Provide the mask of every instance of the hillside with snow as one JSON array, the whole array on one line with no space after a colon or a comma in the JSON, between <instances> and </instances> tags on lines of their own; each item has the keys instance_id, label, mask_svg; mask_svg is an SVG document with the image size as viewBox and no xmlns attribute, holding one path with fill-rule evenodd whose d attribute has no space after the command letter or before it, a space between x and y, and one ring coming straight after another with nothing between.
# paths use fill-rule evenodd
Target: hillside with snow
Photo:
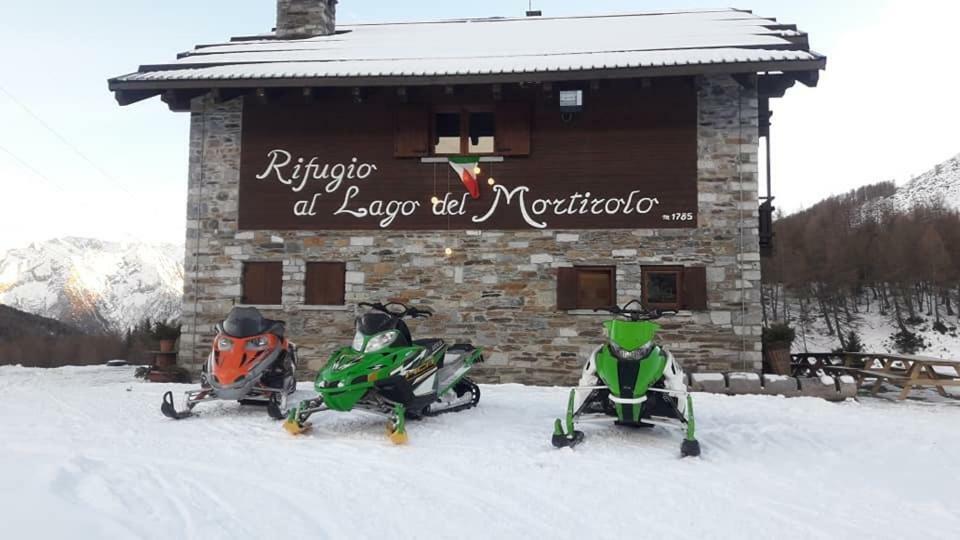
<instances>
[{"instance_id":1,"label":"hillside with snow","mask_svg":"<svg viewBox=\"0 0 960 540\"><path fill-rule=\"evenodd\" d=\"M920 317L916 324L908 325L910 331L915 333L923 340L923 347L916 352L918 355L960 360L960 320L955 316L943 316L942 321L946 330L942 332L935 329L933 317ZM898 354L893 337L899 330L892 316L879 314L876 310L857 313L853 322L844 326L844 332L855 331L863 344L863 350L869 352ZM835 333L831 335L823 318L817 317L810 321L804 321L799 315L799 308L795 305L789 322L796 330L797 336L793 346L793 352L829 352L841 347L840 339Z\"/></svg>"},{"instance_id":2,"label":"hillside with snow","mask_svg":"<svg viewBox=\"0 0 960 540\"><path fill-rule=\"evenodd\" d=\"M89 332L123 331L146 317L156 320L179 317L183 284L183 247L171 244L152 244L109 242L92 239L68 237L35 244L19 249L13 249L0 256L0 303L20 310L65 322Z\"/></svg>"},{"instance_id":3,"label":"hillside with snow","mask_svg":"<svg viewBox=\"0 0 960 540\"><path fill-rule=\"evenodd\" d=\"M923 174L912 179L904 185L898 187L895 193L889 196L871 201L866 205L867 210L889 209L904 212L918 206L930 206L938 203L942 203L949 208L960 210L960 153L936 166Z\"/></svg>"}]
</instances>

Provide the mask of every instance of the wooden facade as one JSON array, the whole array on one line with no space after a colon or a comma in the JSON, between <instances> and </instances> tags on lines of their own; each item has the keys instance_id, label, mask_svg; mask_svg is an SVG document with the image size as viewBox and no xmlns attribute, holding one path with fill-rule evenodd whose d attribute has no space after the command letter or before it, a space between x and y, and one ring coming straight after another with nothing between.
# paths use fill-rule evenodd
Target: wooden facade
<instances>
[{"instance_id":1,"label":"wooden facade","mask_svg":"<svg viewBox=\"0 0 960 540\"><path fill-rule=\"evenodd\" d=\"M531 220L551 229L690 228L697 227L697 98L693 78L673 78L642 85L638 80L611 81L585 90L587 104L582 112L562 114L555 93L546 94L538 87L511 86L497 96L486 86L447 90L442 87L411 90L402 96L387 89L356 96L342 91L308 103L299 96L283 96L264 102L247 99L243 119L243 141L240 176L239 227L245 230L364 230L520 229L539 228ZM430 163L433 112L454 107L471 107L495 112L495 149L487 155L503 161L480 161L480 198L468 198L455 172L440 159ZM530 219L524 219L519 193L508 203L508 195L520 186L530 189L523 194ZM389 204L404 211L384 224ZM474 220L496 206L495 211L483 222ZM450 204L432 204L433 196ZM331 182L346 171L348 178ZM378 215L356 216L366 211Z\"/></svg>"}]
</instances>

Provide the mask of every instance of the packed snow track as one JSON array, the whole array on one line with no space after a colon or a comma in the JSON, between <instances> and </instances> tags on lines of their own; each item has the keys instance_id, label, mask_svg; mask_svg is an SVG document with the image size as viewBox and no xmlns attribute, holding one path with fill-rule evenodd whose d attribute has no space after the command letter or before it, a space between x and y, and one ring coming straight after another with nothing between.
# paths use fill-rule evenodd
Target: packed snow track
<instances>
[{"instance_id":1,"label":"packed snow track","mask_svg":"<svg viewBox=\"0 0 960 540\"><path fill-rule=\"evenodd\" d=\"M188 386L147 384L133 379L133 368L66 368L47 370L0 366L0 513L6 538L292 538L572 538L956 538L960 525L956 499L960 469L960 407L950 403L896 403L875 399L835 404L809 398L696 396L702 458L679 458L680 434L660 428L642 431L583 423L587 441L575 449L555 450L550 443L552 421L565 410L565 389L483 385L480 406L465 412L408 422L409 445L396 447L386 439L383 420L360 414L318 413L311 433L293 438L262 409L224 402L197 406L198 417L176 422L159 413L162 393L171 389L179 397ZM310 397L311 384L301 383L296 399Z\"/></svg>"}]
</instances>

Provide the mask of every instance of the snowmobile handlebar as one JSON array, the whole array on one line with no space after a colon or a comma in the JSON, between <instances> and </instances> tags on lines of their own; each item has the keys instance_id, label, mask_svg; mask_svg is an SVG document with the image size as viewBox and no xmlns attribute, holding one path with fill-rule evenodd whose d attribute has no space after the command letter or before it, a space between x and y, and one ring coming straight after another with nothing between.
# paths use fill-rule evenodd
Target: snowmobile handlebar
<instances>
[{"instance_id":1,"label":"snowmobile handlebar","mask_svg":"<svg viewBox=\"0 0 960 540\"><path fill-rule=\"evenodd\" d=\"M379 302L373 303L362 302L357 305L360 307L367 307L401 319L406 317L415 318L425 318L433 316L433 312L427 309L421 309L403 304L398 302L389 302L385 304ZM390 306L399 306L403 311L390 310Z\"/></svg>"},{"instance_id":2,"label":"snowmobile handlebar","mask_svg":"<svg viewBox=\"0 0 960 540\"><path fill-rule=\"evenodd\" d=\"M626 316L633 321L655 320L667 315L674 315L678 312L674 310L647 309L642 307L641 302L637 300L633 300L622 307L614 305L614 306L598 308L594 309L595 312L606 311L616 315ZM629 309L632 304L637 304L640 309Z\"/></svg>"}]
</instances>

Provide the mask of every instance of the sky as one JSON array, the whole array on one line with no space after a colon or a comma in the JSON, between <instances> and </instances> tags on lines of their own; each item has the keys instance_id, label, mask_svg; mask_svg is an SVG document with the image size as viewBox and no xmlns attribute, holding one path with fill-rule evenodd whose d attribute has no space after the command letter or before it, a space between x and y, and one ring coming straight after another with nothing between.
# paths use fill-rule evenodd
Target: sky
<instances>
[{"instance_id":1,"label":"sky","mask_svg":"<svg viewBox=\"0 0 960 540\"><path fill-rule=\"evenodd\" d=\"M125 107L118 106L107 88L107 78L135 71L138 65L168 61L192 46L270 30L275 22L275 0L166 0L100 0L96 2L0 0L0 219L0 250L60 236L85 236L120 241L183 242L184 232L188 144L188 115L172 112L157 98ZM960 152L960 92L955 26L960 17L960 3L937 0L746 0L735 7L797 25L810 34L812 48L828 56L828 65L817 88L793 87L783 99L773 101L772 176L777 206L791 213L828 196L881 180L904 182ZM528 0L456 1L341 0L338 9L339 22L422 20L472 16L521 16ZM706 1L538 0L533 5L549 16L718 7Z\"/></svg>"}]
</instances>

